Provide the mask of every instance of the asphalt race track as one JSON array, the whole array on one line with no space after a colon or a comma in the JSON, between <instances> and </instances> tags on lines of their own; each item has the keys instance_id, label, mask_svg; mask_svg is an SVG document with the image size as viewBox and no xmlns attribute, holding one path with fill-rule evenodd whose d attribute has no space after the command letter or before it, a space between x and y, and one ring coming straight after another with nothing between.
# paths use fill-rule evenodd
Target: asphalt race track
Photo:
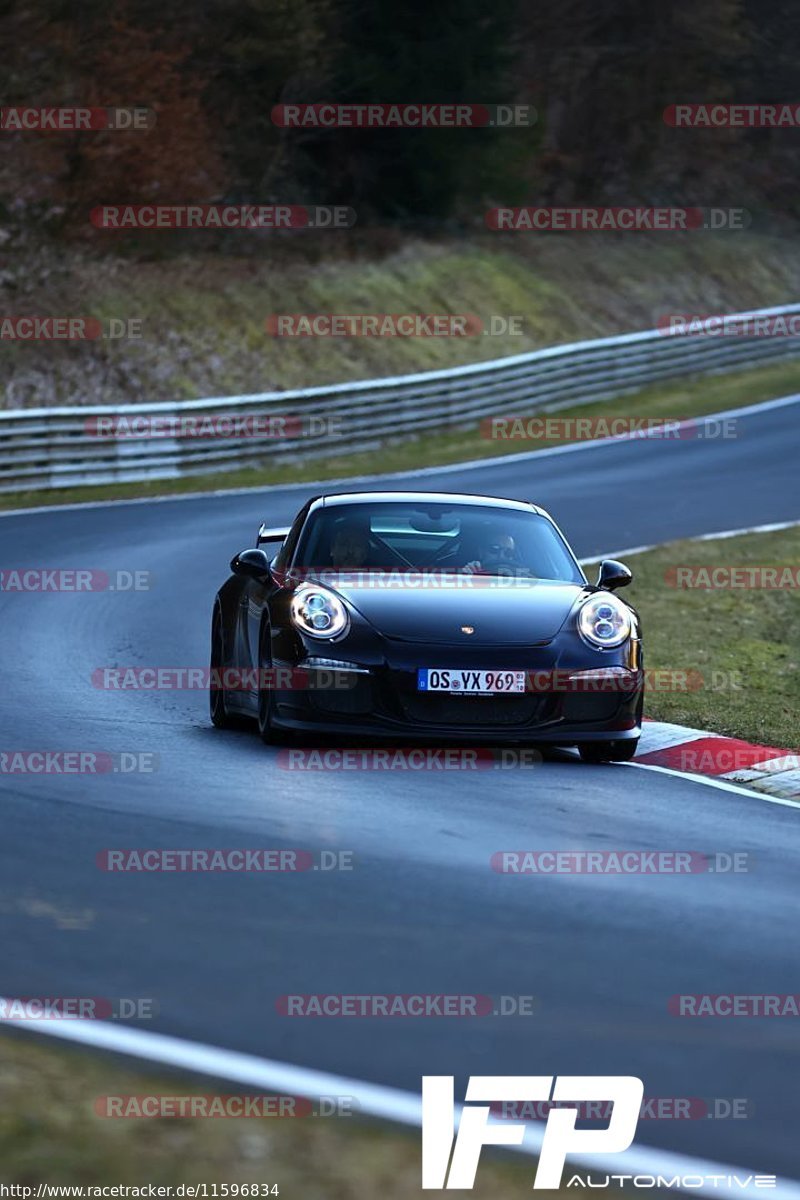
<instances>
[{"instance_id":1,"label":"asphalt race track","mask_svg":"<svg viewBox=\"0 0 800 1200\"><path fill-rule=\"evenodd\" d=\"M327 486L10 516L0 519L1 566L148 570L155 580L151 591L90 594L2 594L1 749L147 751L161 756L157 773L90 777L0 776L0 914L4 933L0 994L154 997L160 1010L149 1029L418 1092L421 1074L456 1074L458 1093L468 1074L634 1074L643 1077L646 1096L747 1098L752 1112L747 1120L650 1120L639 1124L640 1142L797 1179L796 1111L800 1089L800 1042L797 1019L677 1019L666 1006L674 993L790 993L798 990L800 831L798 810L626 765L590 766L564 753L534 769L468 773L292 772L252 734L216 732L209 724L204 691L108 692L91 685L96 666L206 666L211 602L233 553L253 543L258 521L286 524L307 495ZM800 517L796 401L740 416L736 440L628 441L402 478L410 484L534 499L551 511L580 555ZM757 867L746 875L514 878L488 868L493 851L518 848L749 851ZM96 868L95 855L107 847L235 847L333 848L354 851L353 872L274 874L107 874ZM275 1000L285 993L417 993L535 995L534 1016L460 1019L298 1019L278 1015Z\"/></svg>"}]
</instances>

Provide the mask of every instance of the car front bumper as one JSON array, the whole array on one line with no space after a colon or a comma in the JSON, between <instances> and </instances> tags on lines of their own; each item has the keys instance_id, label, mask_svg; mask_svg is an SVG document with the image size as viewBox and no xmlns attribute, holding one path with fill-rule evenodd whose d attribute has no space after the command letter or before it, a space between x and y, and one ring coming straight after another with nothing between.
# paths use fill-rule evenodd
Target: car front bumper
<instances>
[{"instance_id":1,"label":"car front bumper","mask_svg":"<svg viewBox=\"0 0 800 1200\"><path fill-rule=\"evenodd\" d=\"M552 654L529 655L524 664L506 649L489 663L484 652L480 661L464 662L464 652L430 648L431 665L483 669L525 669L529 687L523 694L459 695L442 692L420 692L417 688L417 664L398 654L397 660L333 672L309 671L309 688L275 692L274 723L277 728L298 732L430 741L465 738L480 744L515 742L566 745L592 741L635 740L640 736L644 681L637 647L599 665L563 661L555 667ZM607 673L608 679L594 675L598 668Z\"/></svg>"}]
</instances>

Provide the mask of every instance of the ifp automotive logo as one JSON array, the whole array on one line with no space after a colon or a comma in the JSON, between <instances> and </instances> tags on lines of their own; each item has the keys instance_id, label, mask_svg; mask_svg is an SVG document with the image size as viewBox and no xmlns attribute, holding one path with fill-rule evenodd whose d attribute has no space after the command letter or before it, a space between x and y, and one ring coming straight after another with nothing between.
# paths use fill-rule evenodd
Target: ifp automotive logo
<instances>
[{"instance_id":1,"label":"ifp automotive logo","mask_svg":"<svg viewBox=\"0 0 800 1200\"><path fill-rule=\"evenodd\" d=\"M552 1108L548 1113L533 1185L534 1189L559 1189L567 1154L615 1154L627 1150L634 1140L644 1092L643 1081L632 1076L470 1076L463 1108L456 1126L453 1076L424 1076L422 1082L422 1189L473 1189L481 1150L484 1145L521 1145L527 1128L523 1122L490 1123L491 1104L503 1100L519 1102L532 1101L574 1102L594 1100L612 1103L609 1125L602 1130L576 1130L578 1107Z\"/></svg>"}]
</instances>

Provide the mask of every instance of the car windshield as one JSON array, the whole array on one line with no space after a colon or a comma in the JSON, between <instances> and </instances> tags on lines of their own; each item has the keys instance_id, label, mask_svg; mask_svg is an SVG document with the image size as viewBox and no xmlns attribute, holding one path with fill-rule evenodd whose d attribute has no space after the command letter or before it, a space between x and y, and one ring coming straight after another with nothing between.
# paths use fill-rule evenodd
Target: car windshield
<instances>
[{"instance_id":1,"label":"car windshield","mask_svg":"<svg viewBox=\"0 0 800 1200\"><path fill-rule=\"evenodd\" d=\"M307 571L408 571L465 573L585 582L568 548L550 521L538 514L517 509L477 505L397 501L320 507L312 514L301 537L292 566Z\"/></svg>"}]
</instances>

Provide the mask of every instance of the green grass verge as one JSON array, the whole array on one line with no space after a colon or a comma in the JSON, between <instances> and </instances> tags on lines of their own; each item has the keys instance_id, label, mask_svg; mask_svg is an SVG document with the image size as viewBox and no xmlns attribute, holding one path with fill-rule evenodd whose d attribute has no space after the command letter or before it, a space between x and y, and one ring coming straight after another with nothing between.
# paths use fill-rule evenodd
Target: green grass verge
<instances>
[{"instance_id":1,"label":"green grass verge","mask_svg":"<svg viewBox=\"0 0 800 1200\"><path fill-rule=\"evenodd\" d=\"M99 1096L170 1096L253 1093L257 1090L132 1071L114 1061L82 1050L5 1035L0 1039L0 1183L81 1185L277 1184L283 1200L376 1200L403 1200L420 1195L420 1133L355 1117L285 1118L108 1118L96 1115L94 1104ZM531 1187L536 1163L528 1158L497 1163L486 1150L480 1162L474 1193L475 1198L522 1194ZM565 1190L548 1195L566 1196Z\"/></svg>"},{"instance_id":2,"label":"green grass verge","mask_svg":"<svg viewBox=\"0 0 800 1200\"><path fill-rule=\"evenodd\" d=\"M112 238L92 247L37 242L3 245L3 281L19 313L90 315L142 322L140 338L105 338L84 342L4 342L0 366L0 406L10 408L50 405L122 404L263 392L446 367L528 351L543 346L653 327L668 313L722 313L785 303L800 286L800 239L764 233L696 232L665 234L497 234L483 230L425 239L409 233L358 230L246 244L215 252L189 235L184 253L165 255L161 235L141 238L139 256L119 252ZM264 319L274 313L363 313L469 314L520 318L520 335L437 337L276 338L266 334Z\"/></svg>"},{"instance_id":3,"label":"green grass verge","mask_svg":"<svg viewBox=\"0 0 800 1200\"><path fill-rule=\"evenodd\" d=\"M258 468L194 476L182 479L15 493L0 496L0 509L94 501L177 495L210 490L254 487L400 471L543 448L555 444L551 441L493 440L483 437L477 424L453 430L426 432L425 436L386 443L381 449L284 464L279 458ZM788 362L745 372L695 377L652 387L612 400L580 405L557 411L558 418L584 417L675 418L695 417L769 399L800 390L800 362ZM512 415L525 415L525 408L515 405Z\"/></svg>"},{"instance_id":4,"label":"green grass verge","mask_svg":"<svg viewBox=\"0 0 800 1200\"><path fill-rule=\"evenodd\" d=\"M800 566L800 527L787 530L700 542L680 541L630 557L634 580L626 593L643 618L646 668L699 672L705 685L689 691L648 691L645 707L646 716L791 750L800 749L800 589L676 589L665 582L666 573L677 566ZM596 563L585 569L593 580Z\"/></svg>"}]
</instances>

